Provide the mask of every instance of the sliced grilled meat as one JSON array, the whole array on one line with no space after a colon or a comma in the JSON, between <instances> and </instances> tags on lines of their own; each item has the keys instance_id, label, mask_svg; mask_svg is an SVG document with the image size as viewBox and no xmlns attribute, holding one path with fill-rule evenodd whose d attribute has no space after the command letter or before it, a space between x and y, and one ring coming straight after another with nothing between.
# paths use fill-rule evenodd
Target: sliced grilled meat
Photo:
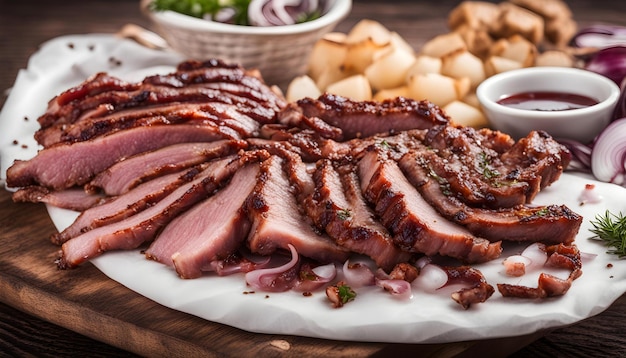
<instances>
[{"instance_id":1,"label":"sliced grilled meat","mask_svg":"<svg viewBox=\"0 0 626 358\"><path fill-rule=\"evenodd\" d=\"M427 203L405 177L395 162L387 158L379 147L371 147L359 162L358 167L362 190L366 199L373 207L381 222L392 234L395 244L405 251L425 254L429 256L440 255L456 258L468 263L482 262L490 260L499 256L501 252L500 242L492 243L485 239L476 237L463 227L446 219L437 212L431 205Z\"/></svg>"},{"instance_id":2,"label":"sliced grilled meat","mask_svg":"<svg viewBox=\"0 0 626 358\"><path fill-rule=\"evenodd\" d=\"M57 265L62 269L73 268L107 251L123 249L135 249L144 243L152 241L158 232L174 218L208 196L222 185L240 168L247 162L258 159L259 153L247 152L234 159L229 157L214 162L192 181L181 186L161 200L157 204L123 220L88 231L65 242L62 246Z\"/></svg>"},{"instance_id":3,"label":"sliced grilled meat","mask_svg":"<svg viewBox=\"0 0 626 358\"><path fill-rule=\"evenodd\" d=\"M363 138L378 134L392 133L412 129L427 129L437 125L446 125L450 121L447 116L438 106L426 101L417 101L401 97L391 100L386 100L382 102L354 101L344 97L330 94L325 94L316 99L307 98L297 101L297 105L303 116L311 118L319 118L329 125L340 129L342 133L341 138L334 137L336 139L347 140L355 138ZM292 125L307 121L298 119L294 112L290 111L285 121Z\"/></svg>"},{"instance_id":4,"label":"sliced grilled meat","mask_svg":"<svg viewBox=\"0 0 626 358\"><path fill-rule=\"evenodd\" d=\"M196 126L192 125L173 125L169 126L151 126L134 128L122 131L88 141L71 144L63 144L40 150L35 157L26 161L16 161L7 171L7 186L12 187L20 187L32 185L39 185L57 190L87 183L98 173L103 171L120 160L141 153L151 151L173 144L189 142L204 142L225 139L238 139L238 135L228 128L223 128L213 125Z\"/></svg>"},{"instance_id":5,"label":"sliced grilled meat","mask_svg":"<svg viewBox=\"0 0 626 358\"><path fill-rule=\"evenodd\" d=\"M129 217L153 205L185 183L189 182L202 171L203 167L200 166L180 173L174 173L157 178L138 186L134 189L123 195L111 198L107 202L84 211L75 219L73 223L62 231L52 236L51 241L56 244L62 244L68 240L92 229L119 221Z\"/></svg>"},{"instance_id":6,"label":"sliced grilled meat","mask_svg":"<svg viewBox=\"0 0 626 358\"><path fill-rule=\"evenodd\" d=\"M290 184L283 168L283 159L278 156L274 155L261 164L261 171L258 182L253 191L247 199L244 207L250 218L252 225L247 243L252 251L264 255L270 254L279 249L288 250L288 244L293 245L300 254L315 260L326 263L330 262L345 261L349 255L349 251L339 246L329 237L325 233L315 230L314 226L301 211L296 200L294 193L290 191Z\"/></svg>"},{"instance_id":7,"label":"sliced grilled meat","mask_svg":"<svg viewBox=\"0 0 626 358\"><path fill-rule=\"evenodd\" d=\"M170 266L174 266L179 277L188 279L200 277L212 261L224 259L235 252L241 246L248 234L251 225L242 209L243 203L254 187L259 170L259 163L254 163L244 167L235 173L227 186L221 189L214 195L196 205L170 222L145 252L146 257Z\"/></svg>"},{"instance_id":8,"label":"sliced grilled meat","mask_svg":"<svg viewBox=\"0 0 626 358\"><path fill-rule=\"evenodd\" d=\"M397 163L411 184L416 187L422 196L426 200L443 216L466 227L475 235L483 237L493 241L520 241L554 243L570 243L574 240L582 222L582 217L563 205L533 206L520 204L511 208L492 209L474 208L469 206L452 194L446 182L429 171L428 165L424 160L424 151L409 151Z\"/></svg>"},{"instance_id":9,"label":"sliced grilled meat","mask_svg":"<svg viewBox=\"0 0 626 358\"><path fill-rule=\"evenodd\" d=\"M176 172L213 159L230 155L247 147L247 142L240 140L219 140L212 142L188 143L176 144L152 151L141 153L118 162L95 176L85 187L90 191L96 191L100 190L110 196L116 196L124 193L143 182L168 173Z\"/></svg>"},{"instance_id":10,"label":"sliced grilled meat","mask_svg":"<svg viewBox=\"0 0 626 358\"><path fill-rule=\"evenodd\" d=\"M330 160L320 160L314 173L315 191L305 205L309 215L315 223L340 245L354 252L368 256L381 268L388 272L398 263L405 262L410 258L411 254L400 250L394 243L388 231L375 219L375 215L367 205L359 187L358 178L352 165L345 165L336 170Z\"/></svg>"}]
</instances>

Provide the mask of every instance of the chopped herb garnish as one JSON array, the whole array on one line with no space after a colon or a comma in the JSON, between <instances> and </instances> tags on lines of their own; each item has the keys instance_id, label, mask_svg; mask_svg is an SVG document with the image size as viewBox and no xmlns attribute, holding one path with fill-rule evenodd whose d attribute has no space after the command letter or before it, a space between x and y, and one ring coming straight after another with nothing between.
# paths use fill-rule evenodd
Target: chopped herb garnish
<instances>
[{"instance_id":1,"label":"chopped herb garnish","mask_svg":"<svg viewBox=\"0 0 626 358\"><path fill-rule=\"evenodd\" d=\"M626 219L621 212L618 214L612 214L607 210L604 215L597 215L594 221L591 221L593 228L589 230L595 235L591 239L601 240L610 248L606 253L617 255L621 258L626 256Z\"/></svg>"},{"instance_id":2,"label":"chopped herb garnish","mask_svg":"<svg viewBox=\"0 0 626 358\"><path fill-rule=\"evenodd\" d=\"M500 176L500 173L495 169L491 166L491 158L485 152L481 152L479 156L479 167L481 171L483 176L488 180L490 180L496 178Z\"/></svg>"},{"instance_id":3,"label":"chopped herb garnish","mask_svg":"<svg viewBox=\"0 0 626 358\"><path fill-rule=\"evenodd\" d=\"M337 212L338 218L343 221L350 219L352 214L351 213L350 209L342 209Z\"/></svg>"},{"instance_id":4,"label":"chopped herb garnish","mask_svg":"<svg viewBox=\"0 0 626 358\"><path fill-rule=\"evenodd\" d=\"M351 287L342 282L337 286L340 299L343 304L344 304L355 299L357 294L356 293Z\"/></svg>"}]
</instances>

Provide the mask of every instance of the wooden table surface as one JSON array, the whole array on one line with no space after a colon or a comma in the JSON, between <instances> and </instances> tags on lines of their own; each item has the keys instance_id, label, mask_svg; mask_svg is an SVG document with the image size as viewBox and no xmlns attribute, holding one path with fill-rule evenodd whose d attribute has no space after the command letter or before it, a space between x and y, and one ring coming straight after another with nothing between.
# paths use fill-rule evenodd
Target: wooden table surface
<instances>
[{"instance_id":1,"label":"wooden table surface","mask_svg":"<svg viewBox=\"0 0 626 358\"><path fill-rule=\"evenodd\" d=\"M603 313L570 326L526 336L508 339L441 345L414 345L344 342L288 336L255 334L207 321L163 307L107 278L92 265L85 265L79 270L58 272L53 268L54 248L47 239L55 230L42 204L12 204L9 193L1 190L0 199L0 356L76 357L81 356L197 356L201 355L232 356L387 356L395 355L428 356L494 356L531 357L578 356L585 357L626 356L626 295L620 298ZM150 27L148 22L140 13L137 0L106 0L24 1L0 0L0 90L8 92L19 69L25 67L28 59L43 41L62 35L88 33L113 33L129 22ZM375 19L401 35L416 48L434 35L446 32L445 16L459 1L391 1L381 2L357 0L349 17L338 26L338 31L347 31L359 20L365 18ZM626 2L607 0L571 0L569 4L579 25L604 22L626 26ZM181 325L187 328L173 333L171 327ZM130 324L126 318L131 316L135 318Z\"/></svg>"}]
</instances>

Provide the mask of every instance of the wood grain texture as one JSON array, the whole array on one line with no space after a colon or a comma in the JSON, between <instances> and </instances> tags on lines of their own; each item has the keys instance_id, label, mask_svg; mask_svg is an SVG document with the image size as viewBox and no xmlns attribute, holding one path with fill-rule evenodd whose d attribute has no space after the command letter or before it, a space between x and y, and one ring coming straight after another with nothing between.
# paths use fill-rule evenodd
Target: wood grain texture
<instances>
[{"instance_id":1,"label":"wood grain texture","mask_svg":"<svg viewBox=\"0 0 626 358\"><path fill-rule=\"evenodd\" d=\"M8 192L0 191L0 322L0 356L82 357L131 356L290 356L400 356L441 357L488 355L493 356L536 357L583 356L587 357L626 356L626 308L626 296L622 297L604 313L571 326L523 337L477 342L464 342L442 345L416 345L344 342L292 336L253 334L166 308L112 281L88 263L76 270L58 271L54 264L57 248L47 239L55 230L42 204L13 204ZM44 41L61 35L97 32L114 32L129 22L150 26L139 12L137 0L68 0L61 2L38 0L13 1L0 0L0 90L11 86L19 69L26 67L28 59ZM417 49L432 36L446 31L445 16L458 2L449 0L432 1L356 1L350 16L336 30L347 31L361 18L377 19L390 29L399 33ZM595 1L571 0L570 4L580 25L602 22L626 25L626 1Z\"/></svg>"}]
</instances>

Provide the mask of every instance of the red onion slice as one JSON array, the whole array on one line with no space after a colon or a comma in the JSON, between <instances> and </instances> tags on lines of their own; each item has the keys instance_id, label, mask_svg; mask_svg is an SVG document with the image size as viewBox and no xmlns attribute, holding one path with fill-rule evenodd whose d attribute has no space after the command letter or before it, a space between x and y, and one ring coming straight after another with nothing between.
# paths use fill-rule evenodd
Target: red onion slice
<instances>
[{"instance_id":1,"label":"red onion slice","mask_svg":"<svg viewBox=\"0 0 626 358\"><path fill-rule=\"evenodd\" d=\"M616 46L604 48L593 54L588 60L585 65L585 69L602 75L614 81L619 86L624 78L626 77L626 45L621 46Z\"/></svg>"},{"instance_id":2,"label":"red onion slice","mask_svg":"<svg viewBox=\"0 0 626 358\"><path fill-rule=\"evenodd\" d=\"M291 289L297 282L297 270L300 259L298 254L294 246L290 244L287 244L291 254L291 260L285 264L274 268L259 269L246 273L245 278L246 283L255 289L263 291L276 292L282 292Z\"/></svg>"},{"instance_id":3,"label":"red onion slice","mask_svg":"<svg viewBox=\"0 0 626 358\"><path fill-rule=\"evenodd\" d=\"M330 263L325 265L317 266L309 270L304 268L306 264L302 265L299 275L299 279L293 288L295 291L306 292L316 291L333 280L334 280L337 274L337 270L334 264Z\"/></svg>"},{"instance_id":4,"label":"red onion slice","mask_svg":"<svg viewBox=\"0 0 626 358\"><path fill-rule=\"evenodd\" d=\"M626 118L621 118L609 124L598 136L595 141L591 157L591 166L593 174L598 180L623 185L624 181L626 153Z\"/></svg>"},{"instance_id":5,"label":"red onion slice","mask_svg":"<svg viewBox=\"0 0 626 358\"><path fill-rule=\"evenodd\" d=\"M544 266L548 258L547 251L546 253L545 245L540 243L532 243L524 249L521 255L531 261L527 264L527 269L536 269L540 268Z\"/></svg>"},{"instance_id":6,"label":"red onion slice","mask_svg":"<svg viewBox=\"0 0 626 358\"><path fill-rule=\"evenodd\" d=\"M576 35L572 38L571 43L574 46L582 48L590 47L593 48L604 48L619 45L626 45L626 27L611 25L596 24L586 27L578 31Z\"/></svg>"}]
</instances>

